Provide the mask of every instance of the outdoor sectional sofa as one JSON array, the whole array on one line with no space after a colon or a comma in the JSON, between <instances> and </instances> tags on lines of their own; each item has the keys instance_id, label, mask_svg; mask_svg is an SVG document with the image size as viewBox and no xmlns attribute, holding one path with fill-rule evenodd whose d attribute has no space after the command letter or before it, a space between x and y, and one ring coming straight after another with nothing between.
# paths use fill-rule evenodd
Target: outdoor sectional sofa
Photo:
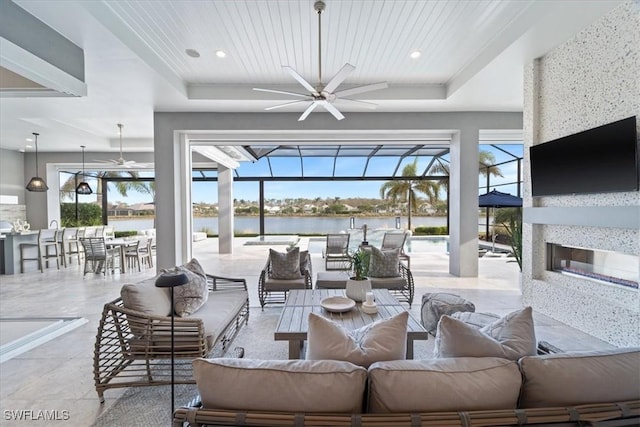
<instances>
[{"instance_id":1,"label":"outdoor sectional sofa","mask_svg":"<svg viewBox=\"0 0 640 427\"><path fill-rule=\"evenodd\" d=\"M174 413L174 426L230 425L265 426L375 426L379 427L542 425L581 426L637 426L640 422L640 349L620 349L611 351L583 352L527 356L514 360L492 357L472 357L374 362L368 369L345 361L327 360L259 360L224 358L194 360L194 372L203 404L179 408Z\"/></svg>"},{"instance_id":2,"label":"outdoor sectional sofa","mask_svg":"<svg viewBox=\"0 0 640 427\"><path fill-rule=\"evenodd\" d=\"M169 288L155 287L156 277L133 284L122 285L121 297L105 304L97 333L94 354L94 375L96 390L101 402L104 402L104 390L111 388L162 385L171 384L171 301ZM241 326L249 321L249 302L246 281L242 279L227 278L206 274L195 259L172 270L186 273L189 279L188 284L174 288L175 298L173 310L177 313L174 319L174 335L175 383L194 383L191 365L194 358L210 356L216 350L223 354Z\"/></svg>"}]
</instances>

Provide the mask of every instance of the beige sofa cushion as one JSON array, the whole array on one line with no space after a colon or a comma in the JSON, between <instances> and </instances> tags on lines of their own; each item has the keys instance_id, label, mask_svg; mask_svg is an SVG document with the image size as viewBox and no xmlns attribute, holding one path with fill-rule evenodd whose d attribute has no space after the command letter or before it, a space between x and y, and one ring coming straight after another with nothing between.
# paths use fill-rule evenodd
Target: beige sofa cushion
<instances>
[{"instance_id":1,"label":"beige sofa cushion","mask_svg":"<svg viewBox=\"0 0 640 427\"><path fill-rule=\"evenodd\" d=\"M235 319L235 315L246 302L248 295L247 291L243 290L219 290L212 293L206 305L196 313L189 317L202 319L204 324L205 334L210 349L230 321Z\"/></svg>"},{"instance_id":2,"label":"beige sofa cushion","mask_svg":"<svg viewBox=\"0 0 640 427\"><path fill-rule=\"evenodd\" d=\"M535 355L537 346L531 307L526 307L521 310L513 312L479 329L446 315L441 318L437 326L434 350L434 357L438 358L457 357L498 357L516 360L524 356Z\"/></svg>"},{"instance_id":3,"label":"beige sofa cushion","mask_svg":"<svg viewBox=\"0 0 640 427\"><path fill-rule=\"evenodd\" d=\"M499 358L464 358L391 361L374 363L369 369L369 412L376 413L458 411L479 410L512 409L516 408L521 382L521 376L517 362Z\"/></svg>"},{"instance_id":4,"label":"beige sofa cushion","mask_svg":"<svg viewBox=\"0 0 640 427\"><path fill-rule=\"evenodd\" d=\"M124 284L120 292L124 307L128 309L138 311L149 315L160 316L169 316L171 312L171 307L170 292L169 288L159 288L155 286L156 277L144 280L135 284Z\"/></svg>"},{"instance_id":5,"label":"beige sofa cushion","mask_svg":"<svg viewBox=\"0 0 640 427\"><path fill-rule=\"evenodd\" d=\"M523 408L554 406L564 406L585 404L628 401L640 399L640 348L632 348L607 351L574 352L522 358L519 362L524 379L519 406Z\"/></svg>"},{"instance_id":6,"label":"beige sofa cushion","mask_svg":"<svg viewBox=\"0 0 640 427\"><path fill-rule=\"evenodd\" d=\"M367 374L366 369L347 362L325 360L321 361L301 360L260 360L225 358L217 359L197 359L193 361L194 375L204 408L242 410L333 413L361 413Z\"/></svg>"},{"instance_id":7,"label":"beige sofa cushion","mask_svg":"<svg viewBox=\"0 0 640 427\"><path fill-rule=\"evenodd\" d=\"M407 329L408 312L404 311L388 319L380 320L355 330L349 330L339 324L314 313L310 313L308 318L307 353L307 359L316 360L326 359L347 361L363 367L367 367L377 361L404 359L406 355Z\"/></svg>"}]
</instances>

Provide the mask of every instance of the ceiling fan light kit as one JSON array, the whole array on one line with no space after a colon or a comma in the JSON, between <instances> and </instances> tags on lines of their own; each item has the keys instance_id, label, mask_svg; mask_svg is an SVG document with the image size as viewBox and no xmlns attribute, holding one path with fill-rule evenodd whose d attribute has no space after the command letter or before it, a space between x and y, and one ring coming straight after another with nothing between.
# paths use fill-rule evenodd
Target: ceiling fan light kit
<instances>
[{"instance_id":1,"label":"ceiling fan light kit","mask_svg":"<svg viewBox=\"0 0 640 427\"><path fill-rule=\"evenodd\" d=\"M334 92L338 87L355 68L352 64L346 63L325 86L322 82L321 32L321 16L326 6L323 1L316 1L313 6L318 16L318 83L315 87L291 67L286 65L282 67L299 83L309 92L302 93L260 88L253 88L257 91L280 94L298 97L305 99L285 103L265 108L265 110L272 110L302 103L310 103L297 121L303 121L315 110L317 106L321 106L338 120L343 120L344 116L333 103L337 101L345 102L371 109L375 109L377 105L369 102L351 99L345 97L366 92L388 88L386 81Z\"/></svg>"}]
</instances>

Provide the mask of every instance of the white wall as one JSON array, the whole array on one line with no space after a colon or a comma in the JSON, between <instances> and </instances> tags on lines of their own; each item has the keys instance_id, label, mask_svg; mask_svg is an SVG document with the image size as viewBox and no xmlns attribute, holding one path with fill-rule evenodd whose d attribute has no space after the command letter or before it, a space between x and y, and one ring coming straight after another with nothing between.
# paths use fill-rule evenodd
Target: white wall
<instances>
[{"instance_id":1,"label":"white wall","mask_svg":"<svg viewBox=\"0 0 640 427\"><path fill-rule=\"evenodd\" d=\"M628 211L640 213L640 192L626 192L532 198L530 185L526 185L524 191L525 213L538 213L536 221L524 225L523 242L524 251L523 282L524 301L536 310L618 346L640 346L640 294L634 289L607 285L545 270L545 242L620 252L635 255L640 263L640 233L636 221L629 221L626 226L603 226L598 223L584 225L578 213L586 207L596 207L614 221ZM528 66L525 72L524 135L525 139L524 182L530 183L528 147L635 115L640 128L640 92L638 82L640 71L640 0L632 0L623 4L579 33L573 38ZM544 210L556 212L556 217L545 219ZM606 149L616 149L614 143Z\"/></svg>"}]
</instances>

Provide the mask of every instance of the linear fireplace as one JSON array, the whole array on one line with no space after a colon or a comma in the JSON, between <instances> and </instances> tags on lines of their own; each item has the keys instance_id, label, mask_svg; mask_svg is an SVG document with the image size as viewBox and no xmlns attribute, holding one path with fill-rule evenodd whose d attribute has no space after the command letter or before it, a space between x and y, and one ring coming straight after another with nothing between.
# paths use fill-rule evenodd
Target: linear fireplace
<instances>
[{"instance_id":1,"label":"linear fireplace","mask_svg":"<svg viewBox=\"0 0 640 427\"><path fill-rule=\"evenodd\" d=\"M547 270L577 276L610 284L623 286L638 289L639 285L638 281L640 277L640 261L637 256L616 252L565 246L557 244L547 243Z\"/></svg>"}]
</instances>

